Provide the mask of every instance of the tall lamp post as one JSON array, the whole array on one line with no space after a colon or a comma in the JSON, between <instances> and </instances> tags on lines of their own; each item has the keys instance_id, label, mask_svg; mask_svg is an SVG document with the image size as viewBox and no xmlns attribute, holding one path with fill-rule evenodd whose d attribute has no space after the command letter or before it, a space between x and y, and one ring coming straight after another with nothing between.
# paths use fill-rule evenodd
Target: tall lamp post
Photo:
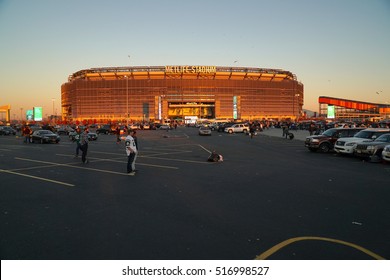
<instances>
[{"instance_id":1,"label":"tall lamp post","mask_svg":"<svg viewBox=\"0 0 390 280\"><path fill-rule=\"evenodd\" d=\"M126 118L127 130L129 126L129 104L128 87L128 80L129 78L126 74L125 78L126 76ZM130 59L130 55L128 55L129 61Z\"/></svg>"},{"instance_id":2,"label":"tall lamp post","mask_svg":"<svg viewBox=\"0 0 390 280\"><path fill-rule=\"evenodd\" d=\"M129 111L128 107L129 109L128 104L128 77L129 76L125 75L126 81L126 119L127 129L129 125Z\"/></svg>"},{"instance_id":3,"label":"tall lamp post","mask_svg":"<svg viewBox=\"0 0 390 280\"><path fill-rule=\"evenodd\" d=\"M297 118L297 114L299 117L299 98L300 94L294 94L293 97L293 114L296 121L298 117ZM296 103L298 105L297 107L298 111L296 116L295 114L295 107ZM296 97L298 97L297 99L297 103L296 101Z\"/></svg>"},{"instance_id":4,"label":"tall lamp post","mask_svg":"<svg viewBox=\"0 0 390 280\"><path fill-rule=\"evenodd\" d=\"M55 100L56 99L52 98L53 105L52 112L52 118L54 118L55 112Z\"/></svg>"},{"instance_id":5,"label":"tall lamp post","mask_svg":"<svg viewBox=\"0 0 390 280\"><path fill-rule=\"evenodd\" d=\"M23 114L23 109L21 106L20 111L21 109L20 120L23 121L23 116L22 118Z\"/></svg>"}]
</instances>

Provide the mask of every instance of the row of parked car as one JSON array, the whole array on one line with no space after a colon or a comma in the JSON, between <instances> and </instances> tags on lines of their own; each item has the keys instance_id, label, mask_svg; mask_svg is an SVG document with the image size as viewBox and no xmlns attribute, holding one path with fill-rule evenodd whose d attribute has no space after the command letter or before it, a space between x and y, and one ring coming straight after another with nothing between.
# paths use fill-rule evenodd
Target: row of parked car
<instances>
[{"instance_id":1,"label":"row of parked car","mask_svg":"<svg viewBox=\"0 0 390 280\"><path fill-rule=\"evenodd\" d=\"M0 126L0 135L16 135L16 130L9 126Z\"/></svg>"},{"instance_id":2,"label":"row of parked car","mask_svg":"<svg viewBox=\"0 0 390 280\"><path fill-rule=\"evenodd\" d=\"M373 162L390 161L390 128L333 128L325 131L319 135L308 136L305 141L305 145L311 152L319 151L325 153L333 151L339 154L351 155Z\"/></svg>"}]
</instances>

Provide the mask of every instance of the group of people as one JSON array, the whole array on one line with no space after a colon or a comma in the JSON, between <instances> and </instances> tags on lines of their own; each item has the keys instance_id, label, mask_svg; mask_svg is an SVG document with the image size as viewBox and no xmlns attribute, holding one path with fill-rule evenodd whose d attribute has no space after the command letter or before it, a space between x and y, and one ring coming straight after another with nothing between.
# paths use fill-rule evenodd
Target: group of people
<instances>
[{"instance_id":1,"label":"group of people","mask_svg":"<svg viewBox=\"0 0 390 280\"><path fill-rule=\"evenodd\" d=\"M134 177L136 171L135 167L135 163L138 153L138 145L136 133L136 130L127 130L127 137L124 139L125 143L126 154L128 159L127 162L127 174ZM88 128L85 128L83 132L81 132L80 128L76 128L76 135L74 136L74 140L76 143L76 151L75 158L79 157L79 151L82 150L82 156L81 158L83 163L86 164L90 161L86 158L88 150ZM118 133L117 135L117 142L118 144L121 140Z\"/></svg>"}]
</instances>

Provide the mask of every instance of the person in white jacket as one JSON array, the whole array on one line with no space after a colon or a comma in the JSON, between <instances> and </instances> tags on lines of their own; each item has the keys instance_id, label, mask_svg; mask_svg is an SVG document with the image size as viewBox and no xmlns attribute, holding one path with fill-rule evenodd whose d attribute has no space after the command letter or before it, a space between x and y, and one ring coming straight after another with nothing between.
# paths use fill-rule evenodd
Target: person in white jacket
<instances>
[{"instance_id":1,"label":"person in white jacket","mask_svg":"<svg viewBox=\"0 0 390 280\"><path fill-rule=\"evenodd\" d=\"M135 175L135 170L133 170L133 164L135 161L135 157L137 152L137 148L135 140L131 135L131 130L128 130L128 135L125 139L125 143L126 153L128 158L127 167L127 171L128 175L133 176Z\"/></svg>"}]
</instances>

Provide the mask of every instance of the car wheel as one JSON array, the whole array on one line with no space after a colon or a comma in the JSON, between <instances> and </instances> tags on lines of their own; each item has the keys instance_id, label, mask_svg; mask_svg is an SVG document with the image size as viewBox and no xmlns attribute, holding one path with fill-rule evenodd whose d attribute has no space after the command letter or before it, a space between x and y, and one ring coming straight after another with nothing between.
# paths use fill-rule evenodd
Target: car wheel
<instances>
[{"instance_id":1,"label":"car wheel","mask_svg":"<svg viewBox=\"0 0 390 280\"><path fill-rule=\"evenodd\" d=\"M229 129L231 130L228 130L228 133L231 134L233 133L233 130Z\"/></svg>"},{"instance_id":2,"label":"car wheel","mask_svg":"<svg viewBox=\"0 0 390 280\"><path fill-rule=\"evenodd\" d=\"M330 151L330 147L329 144L325 143L324 143L319 146L319 150L323 153L328 153Z\"/></svg>"}]
</instances>

